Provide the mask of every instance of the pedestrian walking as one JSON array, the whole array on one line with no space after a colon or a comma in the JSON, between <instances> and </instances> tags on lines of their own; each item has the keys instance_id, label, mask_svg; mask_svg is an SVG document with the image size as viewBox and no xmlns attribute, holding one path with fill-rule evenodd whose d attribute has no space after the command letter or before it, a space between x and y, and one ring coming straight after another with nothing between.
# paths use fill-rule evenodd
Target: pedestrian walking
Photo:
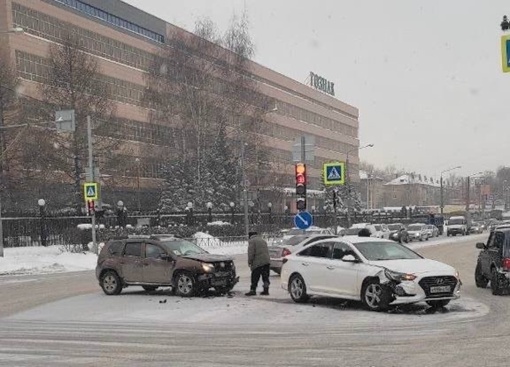
<instances>
[{"instance_id":1,"label":"pedestrian walking","mask_svg":"<svg viewBox=\"0 0 510 367\"><path fill-rule=\"evenodd\" d=\"M270 283L269 279L270 269L270 257L267 242L256 232L249 232L248 251L248 264L251 270L251 287L249 292L244 295L248 296L252 296L256 295L256 290L261 276L262 277L263 285L263 291L260 295L269 295L269 287Z\"/></svg>"}]
</instances>

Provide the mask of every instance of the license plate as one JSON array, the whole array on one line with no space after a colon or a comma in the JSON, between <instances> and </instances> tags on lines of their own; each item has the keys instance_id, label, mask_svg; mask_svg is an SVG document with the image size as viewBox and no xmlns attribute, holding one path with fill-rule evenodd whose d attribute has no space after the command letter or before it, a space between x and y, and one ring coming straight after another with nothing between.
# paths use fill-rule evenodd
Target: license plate
<instances>
[{"instance_id":1,"label":"license plate","mask_svg":"<svg viewBox=\"0 0 510 367\"><path fill-rule=\"evenodd\" d=\"M433 286L435 287L430 287L430 293L447 293L451 292L451 287L449 286Z\"/></svg>"}]
</instances>

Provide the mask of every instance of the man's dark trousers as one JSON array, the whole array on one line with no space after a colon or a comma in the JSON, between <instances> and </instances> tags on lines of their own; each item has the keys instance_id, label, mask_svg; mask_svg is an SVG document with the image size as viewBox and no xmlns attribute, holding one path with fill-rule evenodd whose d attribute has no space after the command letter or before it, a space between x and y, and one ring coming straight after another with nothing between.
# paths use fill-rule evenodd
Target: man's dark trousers
<instances>
[{"instance_id":1,"label":"man's dark trousers","mask_svg":"<svg viewBox=\"0 0 510 367\"><path fill-rule=\"evenodd\" d=\"M270 265L268 264L256 268L252 270L251 277L251 289L252 291L256 291L257 286L260 279L260 277L262 277L264 290L268 290L270 283L269 277L270 273Z\"/></svg>"}]
</instances>

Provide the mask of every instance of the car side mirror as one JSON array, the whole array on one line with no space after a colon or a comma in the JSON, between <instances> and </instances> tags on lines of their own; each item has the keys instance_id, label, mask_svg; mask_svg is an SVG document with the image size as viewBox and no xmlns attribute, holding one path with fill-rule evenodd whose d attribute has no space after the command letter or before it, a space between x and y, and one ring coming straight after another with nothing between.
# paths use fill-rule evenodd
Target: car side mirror
<instances>
[{"instance_id":1,"label":"car side mirror","mask_svg":"<svg viewBox=\"0 0 510 367\"><path fill-rule=\"evenodd\" d=\"M486 247L487 246L483 243L477 243L476 246L477 249L485 249Z\"/></svg>"},{"instance_id":2,"label":"car side mirror","mask_svg":"<svg viewBox=\"0 0 510 367\"><path fill-rule=\"evenodd\" d=\"M350 262L355 263L359 262L358 258L357 260L353 255L345 255L341 260L345 262Z\"/></svg>"}]
</instances>

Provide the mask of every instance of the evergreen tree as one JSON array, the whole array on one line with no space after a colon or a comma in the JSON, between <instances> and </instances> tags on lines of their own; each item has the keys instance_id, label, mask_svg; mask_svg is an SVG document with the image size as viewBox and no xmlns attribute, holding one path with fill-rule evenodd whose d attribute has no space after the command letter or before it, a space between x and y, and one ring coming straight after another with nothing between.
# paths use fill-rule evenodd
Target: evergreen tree
<instances>
[{"instance_id":1,"label":"evergreen tree","mask_svg":"<svg viewBox=\"0 0 510 367\"><path fill-rule=\"evenodd\" d=\"M183 211L186 207L188 202L195 203L196 195L195 176L189 167L193 167L192 163L182 157L175 157L177 158L168 163L164 169L165 171L165 179L163 185L162 194L160 202L160 210L162 214Z\"/></svg>"}]
</instances>

